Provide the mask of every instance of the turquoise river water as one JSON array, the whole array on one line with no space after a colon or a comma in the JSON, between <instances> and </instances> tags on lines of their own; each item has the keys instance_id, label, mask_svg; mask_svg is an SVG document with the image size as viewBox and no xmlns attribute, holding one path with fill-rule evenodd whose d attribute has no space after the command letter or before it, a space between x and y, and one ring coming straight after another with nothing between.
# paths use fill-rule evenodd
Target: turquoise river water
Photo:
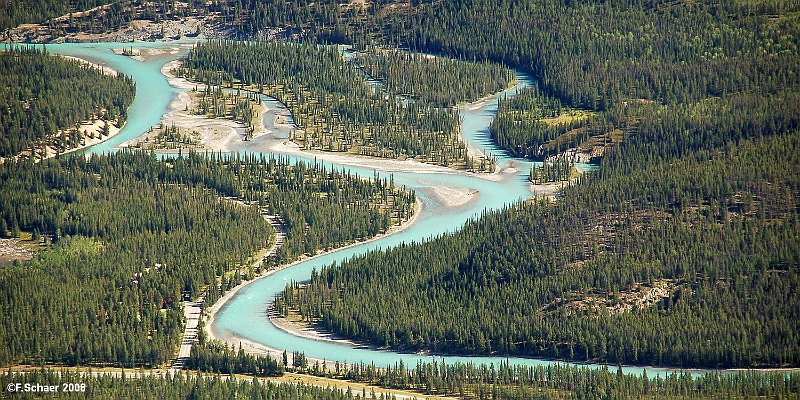
<instances>
[{"instance_id":1,"label":"turquoise river water","mask_svg":"<svg viewBox=\"0 0 800 400\"><path fill-rule=\"evenodd\" d=\"M531 82L520 74L517 85L480 103L461 108L463 138L469 143L497 156L499 169L506 169L501 181L492 181L470 174L392 172L396 182L416 191L423 205L420 215L412 226L396 234L314 258L255 281L241 289L217 314L212 328L216 336L222 338L243 338L272 348L304 352L308 357L351 363L358 362L373 363L378 366L390 365L402 360L407 365L414 365L419 361L443 360L448 363L463 362L478 364L498 363L504 361L514 364L535 365L564 364L564 362L529 358L437 355L431 356L372 349L299 337L278 329L267 319L266 310L276 294L282 290L287 282L308 280L312 270L368 251L421 240L458 229L468 220L487 210L495 210L532 197L526 177L532 163L510 157L492 142L488 128L496 112L498 96L506 95L511 96ZM77 57L108 66L133 78L136 83L136 97L129 109L127 123L118 135L84 151L94 153L107 153L116 151L119 144L139 136L158 123L180 89L172 88L160 71L165 63L182 57L191 43L173 42L155 43L95 43L47 45L47 50L52 53ZM479 191L470 202L455 208L445 206L429 189L441 186L472 189ZM126 56L114 54L112 48L163 48L171 51L143 62ZM354 173L371 177L375 171L371 169L346 166ZM647 372L652 376L677 369L648 367ZM623 372L633 374L641 374L644 368L625 366ZM581 364L589 367L604 368L605 365ZM299 156L291 156L293 160L309 160Z\"/></svg>"}]
</instances>

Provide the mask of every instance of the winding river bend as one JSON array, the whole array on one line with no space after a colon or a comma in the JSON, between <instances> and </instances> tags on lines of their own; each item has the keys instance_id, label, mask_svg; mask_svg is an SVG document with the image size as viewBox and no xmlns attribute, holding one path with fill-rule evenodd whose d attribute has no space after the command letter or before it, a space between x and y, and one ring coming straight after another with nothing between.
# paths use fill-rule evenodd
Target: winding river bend
<instances>
[{"instance_id":1,"label":"winding river bend","mask_svg":"<svg viewBox=\"0 0 800 400\"><path fill-rule=\"evenodd\" d=\"M422 203L421 212L412 226L396 234L314 258L252 282L240 290L217 314L212 328L215 335L223 340L241 338L273 348L304 352L308 357L352 363L363 362L381 366L393 364L401 360L407 365L434 359L430 356L371 349L298 337L276 328L268 319L265 311L276 294L282 290L287 282L308 280L313 269L375 249L392 247L456 230L468 220L487 210L494 210L529 198L531 194L526 178L531 162L511 158L491 141L488 128L496 111L498 97L504 95L512 96L531 81L520 75L516 86L482 101L461 108L463 138L471 145L497 156L500 180L488 180L474 174L460 173L416 173L387 170L394 174L395 182L414 190ZM136 97L128 111L128 122L118 135L101 144L88 148L85 152L98 154L116 151L119 144L137 137L159 122L172 100L181 90L171 87L161 72L162 65L183 56L191 44L178 42L156 43L95 43L47 45L48 52L77 57L108 66L133 78L136 83ZM457 356L435 356L436 360L480 364L498 363L505 360L513 364L534 365L565 364L559 361L523 358ZM435 187L465 188L478 191L469 202L455 208L446 205L431 191ZM113 53L112 48L160 48L168 50L165 54L140 61ZM346 165L355 174L372 177L374 169ZM647 371L651 376L677 369L648 367ZM642 374L644 367L623 367L625 373ZM310 161L307 157L292 155L292 159ZM605 365L580 364L601 369Z\"/></svg>"}]
</instances>

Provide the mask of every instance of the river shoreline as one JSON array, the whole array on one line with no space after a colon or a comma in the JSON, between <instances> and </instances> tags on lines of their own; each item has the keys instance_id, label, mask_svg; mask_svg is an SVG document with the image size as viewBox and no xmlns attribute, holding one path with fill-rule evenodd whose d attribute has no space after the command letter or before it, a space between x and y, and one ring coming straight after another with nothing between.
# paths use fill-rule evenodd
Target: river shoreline
<instances>
[{"instance_id":1,"label":"river shoreline","mask_svg":"<svg viewBox=\"0 0 800 400\"><path fill-rule=\"evenodd\" d=\"M465 110L472 111L478 110L488 105L490 100L501 93L508 91L521 84L523 82L517 78L515 72L515 76L506 87L498 92L487 95L470 102L462 102L453 107L460 112ZM463 133L460 133L460 139L464 144L467 151L468 155L474 159L479 160L486 157L484 151L477 146L471 143L464 138Z\"/></svg>"},{"instance_id":2,"label":"river shoreline","mask_svg":"<svg viewBox=\"0 0 800 400\"><path fill-rule=\"evenodd\" d=\"M61 154L66 154L82 150L107 141L119 134L124 128L127 123L127 119L122 125L118 127L114 124L110 124L110 121L104 120L97 120L96 122L90 123L83 123L79 124L77 129L80 131L82 127L85 133L90 129L102 132L102 128L97 125L98 121L103 121L110 126L108 126L109 135L103 137L99 134L97 138L91 138L84 136L84 144L77 147L66 150ZM80 62L98 69L104 74L110 76L119 76L119 71L107 65L103 65L83 58L71 56L62 55L62 57ZM51 157L49 154L47 158Z\"/></svg>"},{"instance_id":3,"label":"river shoreline","mask_svg":"<svg viewBox=\"0 0 800 400\"><path fill-rule=\"evenodd\" d=\"M387 351L404 352L401 350L391 349L338 337L333 333L318 330L313 327L302 327L293 322L287 321L283 318L275 316L271 312L267 315L271 323L281 330L289 334L311 340L326 342L358 348L364 348L377 351ZM680 368L682 372L701 374L708 373L730 373L754 371L767 373L794 372L800 372L800 367L787 367L783 368L733 368L723 369L701 368ZM230 341L226 342L230 345L235 343L243 348L247 352L263 355L268 355L276 359L282 358L282 351L274 348L233 335ZM605 367L611 370L619 366L590 361L584 362L545 358L531 357L528 359L547 361L578 367L591 366ZM652 376L661 376L666 373L675 372L679 368L647 365L630 365L630 366L644 369L651 372ZM430 356L434 359L441 357L455 356L472 357L480 357L486 355L473 354L416 352L415 354ZM330 367L336 364L332 361L307 357L310 361L323 362ZM502 357L499 355L491 355L495 357ZM622 365L627 368L629 365ZM523 356L518 357L527 358Z\"/></svg>"},{"instance_id":4,"label":"river shoreline","mask_svg":"<svg viewBox=\"0 0 800 400\"><path fill-rule=\"evenodd\" d=\"M334 164L379 170L387 172L402 172L422 174L449 174L469 176L496 182L506 179L503 168L491 173L464 171L422 162L409 158L405 160L371 157L354 154L337 153L302 149L295 143L286 138L276 138L271 135L272 130L260 123L255 134L249 141L237 140L236 134L243 136L243 126L236 122L217 118L209 119L204 116L190 115L183 115L187 104L191 104L188 95L184 91L173 101L162 119L162 123L167 123L170 115L176 126L185 128L201 126L220 129L225 128L231 129L227 134L214 135L202 134L204 150L216 152L254 151L290 154L319 159ZM188 91L193 89L202 90L206 86L175 75L171 72L181 64L182 60L174 60L164 65L160 70L172 87ZM264 114L273 111L280 116L284 110L270 108L262 101L263 108L258 118L263 121ZM295 124L274 122L274 128L280 130L300 129ZM466 106L486 103L488 99L497 94L492 94L483 99L464 105ZM179 151L175 149L167 151L160 150L156 152L170 153ZM272 100L279 101L267 95L262 95ZM460 139L466 142L462 134ZM188 148L180 150L188 151Z\"/></svg>"},{"instance_id":5,"label":"river shoreline","mask_svg":"<svg viewBox=\"0 0 800 400\"><path fill-rule=\"evenodd\" d=\"M773 372L790 371L795 371L800 370L800 368L789 368L767 369L759 369L741 369L719 370L707 370L707 372L728 371L734 371L732 372L741 371L769 371ZM660 369L664 370L677 371L679 368L661 367L647 367L649 374L652 370L657 371ZM517 175L511 175L518 172L515 168L512 173L512 168L506 168L506 172L511 176L519 176ZM228 343L236 343L235 338L237 336L233 335L229 338ZM590 366L594 365L590 364L573 363L569 365L575 365L579 366L583 365ZM495 357L497 362L501 362L505 357ZM520 363L526 365L524 360L520 361L516 361ZM251 284L257 281L253 280L246 284ZM629 371L625 373L636 373L636 371ZM258 344L254 342L256 346L265 347ZM479 177L474 175L470 175L470 177ZM321 355L324 355L328 353L318 353ZM399 357L399 354L394 354L392 355ZM479 206L485 205L482 203L477 205ZM231 296L229 299L235 298L235 296ZM385 160L379 159L382 163ZM614 368L616 366L610 366L610 368ZM513 197L508 196L509 200ZM159 90L164 90L163 88L159 88ZM209 326L206 326L206 329L209 329ZM526 187L530 187L530 186L526 184ZM490 360L490 361L494 362L494 359ZM314 360L314 357L309 359ZM515 361L510 361L513 364ZM510 188L511 183L510 181L509 186ZM488 208L491 206L485 206ZM287 269L290 266L286 266ZM367 357L367 363L369 360ZM380 365L386 365L385 363ZM417 172L415 171L409 171L412 172ZM276 270L272 273L277 272ZM341 250L340 248L336 250ZM220 307L223 309L225 307ZM597 367L602 367L601 365ZM704 372L703 370L699 372ZM638 373L641 374L641 372Z\"/></svg>"},{"instance_id":6,"label":"river shoreline","mask_svg":"<svg viewBox=\"0 0 800 400\"><path fill-rule=\"evenodd\" d=\"M147 48L125 49L124 47L111 49L115 54L120 55L128 56L135 60L145 63L162 56L171 55L176 55L180 53L182 47L188 47L187 43L168 48Z\"/></svg>"},{"instance_id":7,"label":"river shoreline","mask_svg":"<svg viewBox=\"0 0 800 400\"><path fill-rule=\"evenodd\" d=\"M228 345L241 346L245 351L256 354L269 355L277 359L282 355L283 350L267 346L232 334L228 339L223 339L217 336L214 331L215 316L245 287L261 279L298 264L332 253L356 246L382 239L382 238L402 232L412 226L418 219L424 204L417 198L412 217L400 225L393 226L387 232L379 234L363 241L359 241L331 250L322 252L310 257L303 257L290 263L266 270L251 280L241 283L228 291L211 306L205 310L203 320L205 333L208 340L220 340ZM322 362L322 360L309 357L309 360ZM329 361L331 368L335 362ZM268 310L264 310L265 316Z\"/></svg>"},{"instance_id":8,"label":"river shoreline","mask_svg":"<svg viewBox=\"0 0 800 400\"><path fill-rule=\"evenodd\" d=\"M190 94L190 90L205 90L205 84L196 84L175 75L172 71L180 65L181 60L174 60L163 65L160 72L166 77L170 86L182 90L171 102L160 120L161 126L172 126L199 134L200 138L200 146L188 145L179 146L169 149L147 149L162 154L175 154L179 152L197 151L220 152L232 152L237 145L250 142L244 140L247 134L247 127L242 123L224 118L210 118L204 115L193 114L191 110L196 106L195 101ZM149 143L157 134L157 130L151 130L133 139L120 144L118 148L138 148ZM167 54L174 55L176 50L172 49L167 52L147 52L141 62ZM262 124L257 124L252 139L258 138L268 132ZM262 120L268 109L263 103L254 107L258 114L257 119Z\"/></svg>"},{"instance_id":9,"label":"river shoreline","mask_svg":"<svg viewBox=\"0 0 800 400\"><path fill-rule=\"evenodd\" d=\"M101 119L97 119L93 121L82 121L77 123L66 131L77 131L83 134L82 144L59 152L58 150L51 145L46 145L42 147L34 146L22 151L17 155L8 157L8 159L16 159L32 157L37 160L43 160L83 150L107 141L119 134L126 125L127 119L119 128L116 124L117 121ZM59 56L97 69L107 76L116 76L120 73L115 69L80 57L63 55ZM108 126L108 135L102 136L103 129ZM62 131L55 133L50 136L55 137L60 135ZM91 133L91 137L86 134ZM4 162L1 157L0 162ZM43 151L43 155L39 154Z\"/></svg>"},{"instance_id":10,"label":"river shoreline","mask_svg":"<svg viewBox=\"0 0 800 400\"><path fill-rule=\"evenodd\" d=\"M61 55L61 57L79 62L79 63L91 66L99 70L104 74L110 76L118 76L119 72L116 70L106 65L102 65L89 60L73 56Z\"/></svg>"}]
</instances>

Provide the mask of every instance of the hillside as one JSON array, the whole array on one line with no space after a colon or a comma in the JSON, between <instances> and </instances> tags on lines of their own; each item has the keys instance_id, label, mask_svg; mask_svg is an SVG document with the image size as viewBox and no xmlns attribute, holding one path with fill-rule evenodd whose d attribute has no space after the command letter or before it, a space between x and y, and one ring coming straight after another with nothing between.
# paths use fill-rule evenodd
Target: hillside
<instances>
[{"instance_id":1,"label":"hillside","mask_svg":"<svg viewBox=\"0 0 800 400\"><path fill-rule=\"evenodd\" d=\"M309 285L289 285L275 308L286 314L299 313L322 329L382 347L439 353L517 355L599 362L697 367L773 367L798 365L797 317L798 235L799 96L797 24L791 4L678 2L615 3L573 2L512 2L472 0L424 3L406 16L406 31L396 31L411 47L444 54L503 62L532 73L538 82L518 97L502 100L492 130L496 139L514 155L552 160L584 153L578 161L595 161L600 168L562 192L557 203L535 201L478 218L456 234L361 257L320 271Z\"/></svg>"}]
</instances>

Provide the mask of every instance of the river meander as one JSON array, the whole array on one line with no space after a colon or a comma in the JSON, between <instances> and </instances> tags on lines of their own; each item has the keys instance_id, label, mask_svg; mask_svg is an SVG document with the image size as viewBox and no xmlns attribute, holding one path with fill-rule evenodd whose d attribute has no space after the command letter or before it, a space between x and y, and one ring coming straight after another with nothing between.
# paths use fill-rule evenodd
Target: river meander
<instances>
[{"instance_id":1,"label":"river meander","mask_svg":"<svg viewBox=\"0 0 800 400\"><path fill-rule=\"evenodd\" d=\"M304 352L308 357L352 363L357 362L373 363L378 366L390 365L402 360L407 365L415 365L418 361L443 360L448 363L463 362L478 364L498 363L504 361L514 364L534 365L563 364L564 362L526 358L455 356L430 356L371 349L295 336L276 328L265 315L268 305L287 282L308 280L312 270L375 249L392 247L456 230L468 220L487 210L495 210L529 198L531 194L526 176L531 166L530 162L509 157L491 141L488 128L497 108L497 97L503 95L512 96L530 81L521 75L516 86L484 101L461 108L463 136L467 142L497 157L499 170L506 169L502 180L492 181L465 173L417 173L393 171L395 182L414 190L422 203L422 210L415 223L401 232L374 241L351 247L303 262L252 282L237 293L217 314L212 329L218 338L241 338L273 348ZM48 52L77 57L108 66L133 78L136 83L136 97L129 109L127 123L118 135L84 151L92 153L107 153L116 151L119 144L137 137L159 122L172 100L180 90L170 86L160 70L164 64L183 56L190 44L178 42L155 43L92 43L47 45ZM446 206L430 189L441 186L478 190L471 201L457 207ZM112 48L132 48L156 47L173 50L162 55L149 58L145 62L113 53ZM375 170L347 165L346 168L361 176L372 177ZM647 372L652 375L676 369L647 367ZM622 367L625 373L642 374L642 367ZM304 156L290 155L293 160L309 160ZM604 365L582 364L592 367L605 367Z\"/></svg>"}]
</instances>

